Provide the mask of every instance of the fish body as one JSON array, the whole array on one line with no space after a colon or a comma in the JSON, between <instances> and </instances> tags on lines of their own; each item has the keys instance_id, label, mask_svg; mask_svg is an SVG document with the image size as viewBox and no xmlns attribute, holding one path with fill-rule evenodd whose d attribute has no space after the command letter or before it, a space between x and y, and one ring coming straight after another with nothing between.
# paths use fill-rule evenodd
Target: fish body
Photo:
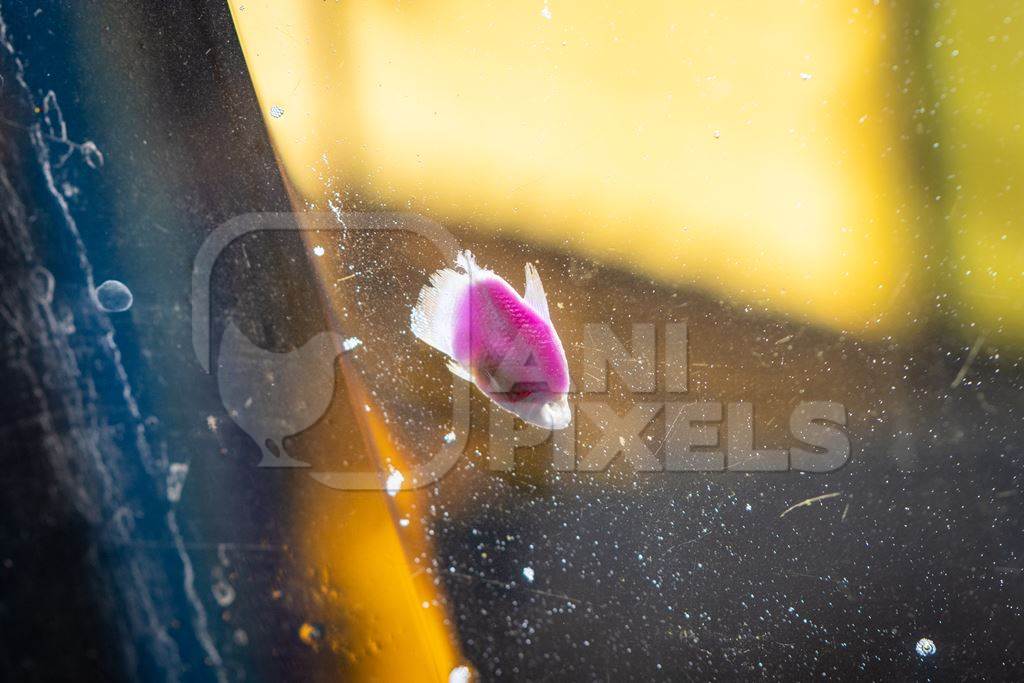
<instances>
[{"instance_id":1,"label":"fish body","mask_svg":"<svg viewBox=\"0 0 1024 683\"><path fill-rule=\"evenodd\" d=\"M447 355L452 373L472 382L495 403L529 423L549 429L563 429L571 423L571 412L567 398L570 381L564 349L550 318L545 292L538 273L532 264L526 264L526 288L522 297L502 278L492 271L479 267L470 252L460 252L457 257L455 269L442 269L431 276L429 284L423 287L411 316L411 330L416 337Z\"/></svg>"}]
</instances>

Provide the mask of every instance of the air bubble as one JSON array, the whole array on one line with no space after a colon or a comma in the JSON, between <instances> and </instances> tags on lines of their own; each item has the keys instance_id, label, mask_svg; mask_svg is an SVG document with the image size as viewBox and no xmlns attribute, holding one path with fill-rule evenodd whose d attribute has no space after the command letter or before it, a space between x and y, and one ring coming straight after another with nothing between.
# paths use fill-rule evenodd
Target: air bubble
<instances>
[{"instance_id":1,"label":"air bubble","mask_svg":"<svg viewBox=\"0 0 1024 683\"><path fill-rule=\"evenodd\" d=\"M211 589L214 597L220 607L228 607L234 602L236 594L234 588L227 581L220 579L212 585Z\"/></svg>"},{"instance_id":2,"label":"air bubble","mask_svg":"<svg viewBox=\"0 0 1024 683\"><path fill-rule=\"evenodd\" d=\"M115 280L107 280L98 286L95 291L95 299L98 307L107 312L122 312L127 310L132 306L133 300L133 296L129 288L122 282Z\"/></svg>"},{"instance_id":3,"label":"air bubble","mask_svg":"<svg viewBox=\"0 0 1024 683\"><path fill-rule=\"evenodd\" d=\"M46 268L39 266L32 271L31 278L31 291L34 297L39 303L48 304L52 302L55 285L55 280L51 272Z\"/></svg>"}]
</instances>

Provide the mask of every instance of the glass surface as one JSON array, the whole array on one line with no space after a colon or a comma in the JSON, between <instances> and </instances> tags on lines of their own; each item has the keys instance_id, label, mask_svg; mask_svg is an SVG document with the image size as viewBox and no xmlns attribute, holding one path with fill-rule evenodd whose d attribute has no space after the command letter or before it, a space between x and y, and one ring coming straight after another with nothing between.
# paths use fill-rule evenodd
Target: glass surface
<instances>
[{"instance_id":1,"label":"glass surface","mask_svg":"<svg viewBox=\"0 0 1024 683\"><path fill-rule=\"evenodd\" d=\"M0 2L0 179L5 397L0 414L5 512L0 530L0 663L13 680L395 680L1020 679L1024 671L1020 468L1024 334L1024 130L1024 4L1017 2L576 3L243 1L138 3ZM533 340L518 370L461 357L468 382L416 331L414 310L435 272L450 267L471 288L495 274L523 295L531 263L541 277L547 313L533 288L510 319L465 314L454 294L443 303L477 341L533 329L557 334L561 348ZM572 424L550 431L502 410L487 383L504 371L521 380L564 349ZM459 272L455 255L468 249L482 271ZM529 402L533 384L508 393Z\"/></svg>"}]
</instances>

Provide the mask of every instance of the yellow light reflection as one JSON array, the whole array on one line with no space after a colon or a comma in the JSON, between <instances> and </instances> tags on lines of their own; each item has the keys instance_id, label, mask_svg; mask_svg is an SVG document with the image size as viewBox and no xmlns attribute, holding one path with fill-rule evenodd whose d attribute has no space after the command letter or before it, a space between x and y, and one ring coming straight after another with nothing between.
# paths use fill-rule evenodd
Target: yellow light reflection
<instances>
[{"instance_id":1,"label":"yellow light reflection","mask_svg":"<svg viewBox=\"0 0 1024 683\"><path fill-rule=\"evenodd\" d=\"M553 5L547 19L539 5L452 0L427 5L383 2L248 2L232 11L272 138L290 179L307 200L322 200L331 193L324 176L341 173L345 185L391 203L487 229L503 227L522 238L615 262L667 282L694 286L804 319L869 335L898 330L916 291L918 259L897 125L886 51L886 9L871 3L570 3ZM267 115L273 105L284 109L279 119Z\"/></svg>"}]
</instances>

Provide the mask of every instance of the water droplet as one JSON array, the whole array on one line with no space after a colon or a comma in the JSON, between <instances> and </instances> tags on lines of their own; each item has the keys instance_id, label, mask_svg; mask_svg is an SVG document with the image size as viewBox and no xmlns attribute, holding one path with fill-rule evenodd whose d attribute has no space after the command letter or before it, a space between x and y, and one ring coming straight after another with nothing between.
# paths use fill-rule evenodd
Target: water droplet
<instances>
[{"instance_id":1,"label":"water droplet","mask_svg":"<svg viewBox=\"0 0 1024 683\"><path fill-rule=\"evenodd\" d=\"M929 657L935 654L937 650L935 642L928 638L922 638L915 644L915 650L918 655L922 657Z\"/></svg>"},{"instance_id":2,"label":"water droplet","mask_svg":"<svg viewBox=\"0 0 1024 683\"><path fill-rule=\"evenodd\" d=\"M127 310L132 306L133 300L133 296L129 288L122 282L115 280L107 280L97 287L95 291L95 299L98 306L103 310L107 312L122 312Z\"/></svg>"},{"instance_id":3,"label":"water droplet","mask_svg":"<svg viewBox=\"0 0 1024 683\"><path fill-rule=\"evenodd\" d=\"M275 119L281 118L284 114L284 109L278 105L273 105L270 110L270 115Z\"/></svg>"}]
</instances>

